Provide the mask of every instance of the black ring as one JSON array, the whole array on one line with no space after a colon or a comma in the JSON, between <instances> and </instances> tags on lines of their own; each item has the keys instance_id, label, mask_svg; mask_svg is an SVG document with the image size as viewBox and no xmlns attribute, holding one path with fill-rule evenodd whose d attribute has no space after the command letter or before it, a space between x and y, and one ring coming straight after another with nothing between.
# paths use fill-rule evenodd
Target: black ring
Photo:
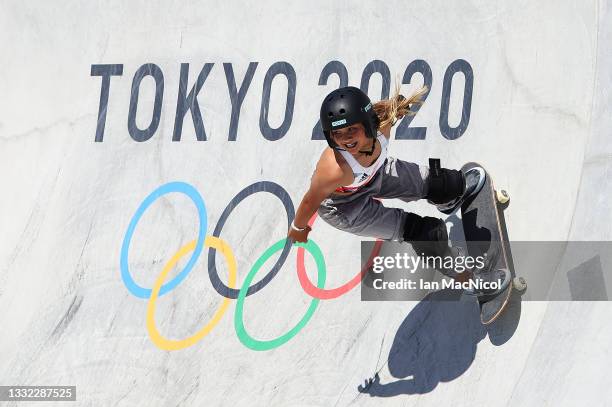
<instances>
[{"instance_id":1,"label":"black ring","mask_svg":"<svg viewBox=\"0 0 612 407\"><path fill-rule=\"evenodd\" d=\"M212 236L219 237L222 229L227 219L236 206L243 200L249 196L258 192L267 192L271 193L280 199L287 213L287 229L288 231L295 216L295 211L291 198L285 189L281 186L273 182L267 181L261 181L248 186L238 193L227 205L217 223L213 232ZM216 291L221 295L227 298L233 299L237 298L240 290L228 287L222 282L217 271L215 262L216 250L213 248L209 248L208 261L208 271L211 282ZM280 256L277 261L268 274L255 284L249 287L247 291L246 296L250 295L257 292L268 284L275 276L284 264L291 248L292 243L288 238Z\"/></svg>"}]
</instances>

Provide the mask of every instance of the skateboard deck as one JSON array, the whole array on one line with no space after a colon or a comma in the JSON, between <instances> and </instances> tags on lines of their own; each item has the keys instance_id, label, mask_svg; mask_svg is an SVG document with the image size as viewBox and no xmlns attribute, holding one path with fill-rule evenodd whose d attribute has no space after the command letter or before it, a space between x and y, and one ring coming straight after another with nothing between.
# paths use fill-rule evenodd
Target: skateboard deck
<instances>
[{"instance_id":1,"label":"skateboard deck","mask_svg":"<svg viewBox=\"0 0 612 407\"><path fill-rule=\"evenodd\" d=\"M469 199L461 205L462 220L468 253L471 257L486 256L491 270L506 269L510 271L512 280L504 291L494 296L479 298L481 313L481 323L490 324L500 316L508 304L513 291L515 275L511 262L512 262L506 228L502 210L499 205L500 201L507 201L507 194L497 195L490 174L486 172L486 181L479 193ZM475 163L467 163L460 169L464 173L471 168L479 166Z\"/></svg>"}]
</instances>

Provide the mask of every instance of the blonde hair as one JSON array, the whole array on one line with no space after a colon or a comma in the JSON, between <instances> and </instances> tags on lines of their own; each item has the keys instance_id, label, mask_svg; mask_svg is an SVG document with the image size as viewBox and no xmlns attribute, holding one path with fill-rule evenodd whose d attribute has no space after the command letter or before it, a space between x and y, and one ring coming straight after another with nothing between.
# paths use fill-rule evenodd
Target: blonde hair
<instances>
[{"instance_id":1,"label":"blonde hair","mask_svg":"<svg viewBox=\"0 0 612 407\"><path fill-rule=\"evenodd\" d=\"M400 88L399 84L396 84L394 93L391 98L374 103L373 107L380 121L379 128L387 126L393 126L398 120L407 115L413 115L416 113L409 110L413 104L422 105L423 103L422 98L430 89L426 86L422 87L407 98L400 94Z\"/></svg>"}]
</instances>

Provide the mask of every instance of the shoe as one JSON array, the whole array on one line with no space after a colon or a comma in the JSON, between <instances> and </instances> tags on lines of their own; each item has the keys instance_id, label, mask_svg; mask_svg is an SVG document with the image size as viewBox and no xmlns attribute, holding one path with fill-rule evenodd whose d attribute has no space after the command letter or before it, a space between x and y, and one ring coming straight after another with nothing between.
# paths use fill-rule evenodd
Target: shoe
<instances>
[{"instance_id":1,"label":"shoe","mask_svg":"<svg viewBox=\"0 0 612 407\"><path fill-rule=\"evenodd\" d=\"M464 273L468 274L471 273L471 269L465 269L460 272L456 270L454 264L454 260L449 267L444 267L445 262L443 262L442 267L437 269L440 273L447 277L451 278L458 281L464 281L469 277L465 276L462 280L460 276ZM457 246L446 246L443 251L439 256L444 258L449 257L455 259L460 258L465 258L466 254L465 250L461 247Z\"/></svg>"},{"instance_id":2,"label":"shoe","mask_svg":"<svg viewBox=\"0 0 612 407\"><path fill-rule=\"evenodd\" d=\"M474 196L481 190L486 180L486 173L482 167L473 167L464 173L465 183L465 191L461 196L448 203L437 205L438 210L443 213L449 215L456 211L465 201Z\"/></svg>"}]
</instances>

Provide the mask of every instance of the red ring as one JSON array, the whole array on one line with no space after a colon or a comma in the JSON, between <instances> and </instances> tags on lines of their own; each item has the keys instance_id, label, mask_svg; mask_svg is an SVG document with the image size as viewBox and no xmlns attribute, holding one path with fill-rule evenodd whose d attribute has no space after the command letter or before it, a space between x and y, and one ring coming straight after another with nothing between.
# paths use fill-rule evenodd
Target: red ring
<instances>
[{"instance_id":1,"label":"red ring","mask_svg":"<svg viewBox=\"0 0 612 407\"><path fill-rule=\"evenodd\" d=\"M305 292L312 297L319 299L334 299L346 293L359 284L371 266L374 258L378 255L382 246L382 241L377 239L367 262L359 273L345 284L336 288L330 289L321 289L312 284L308 277L304 264L304 247L298 247L297 254L297 272L300 283ZM307 224L312 227L317 217L316 211Z\"/></svg>"}]
</instances>

